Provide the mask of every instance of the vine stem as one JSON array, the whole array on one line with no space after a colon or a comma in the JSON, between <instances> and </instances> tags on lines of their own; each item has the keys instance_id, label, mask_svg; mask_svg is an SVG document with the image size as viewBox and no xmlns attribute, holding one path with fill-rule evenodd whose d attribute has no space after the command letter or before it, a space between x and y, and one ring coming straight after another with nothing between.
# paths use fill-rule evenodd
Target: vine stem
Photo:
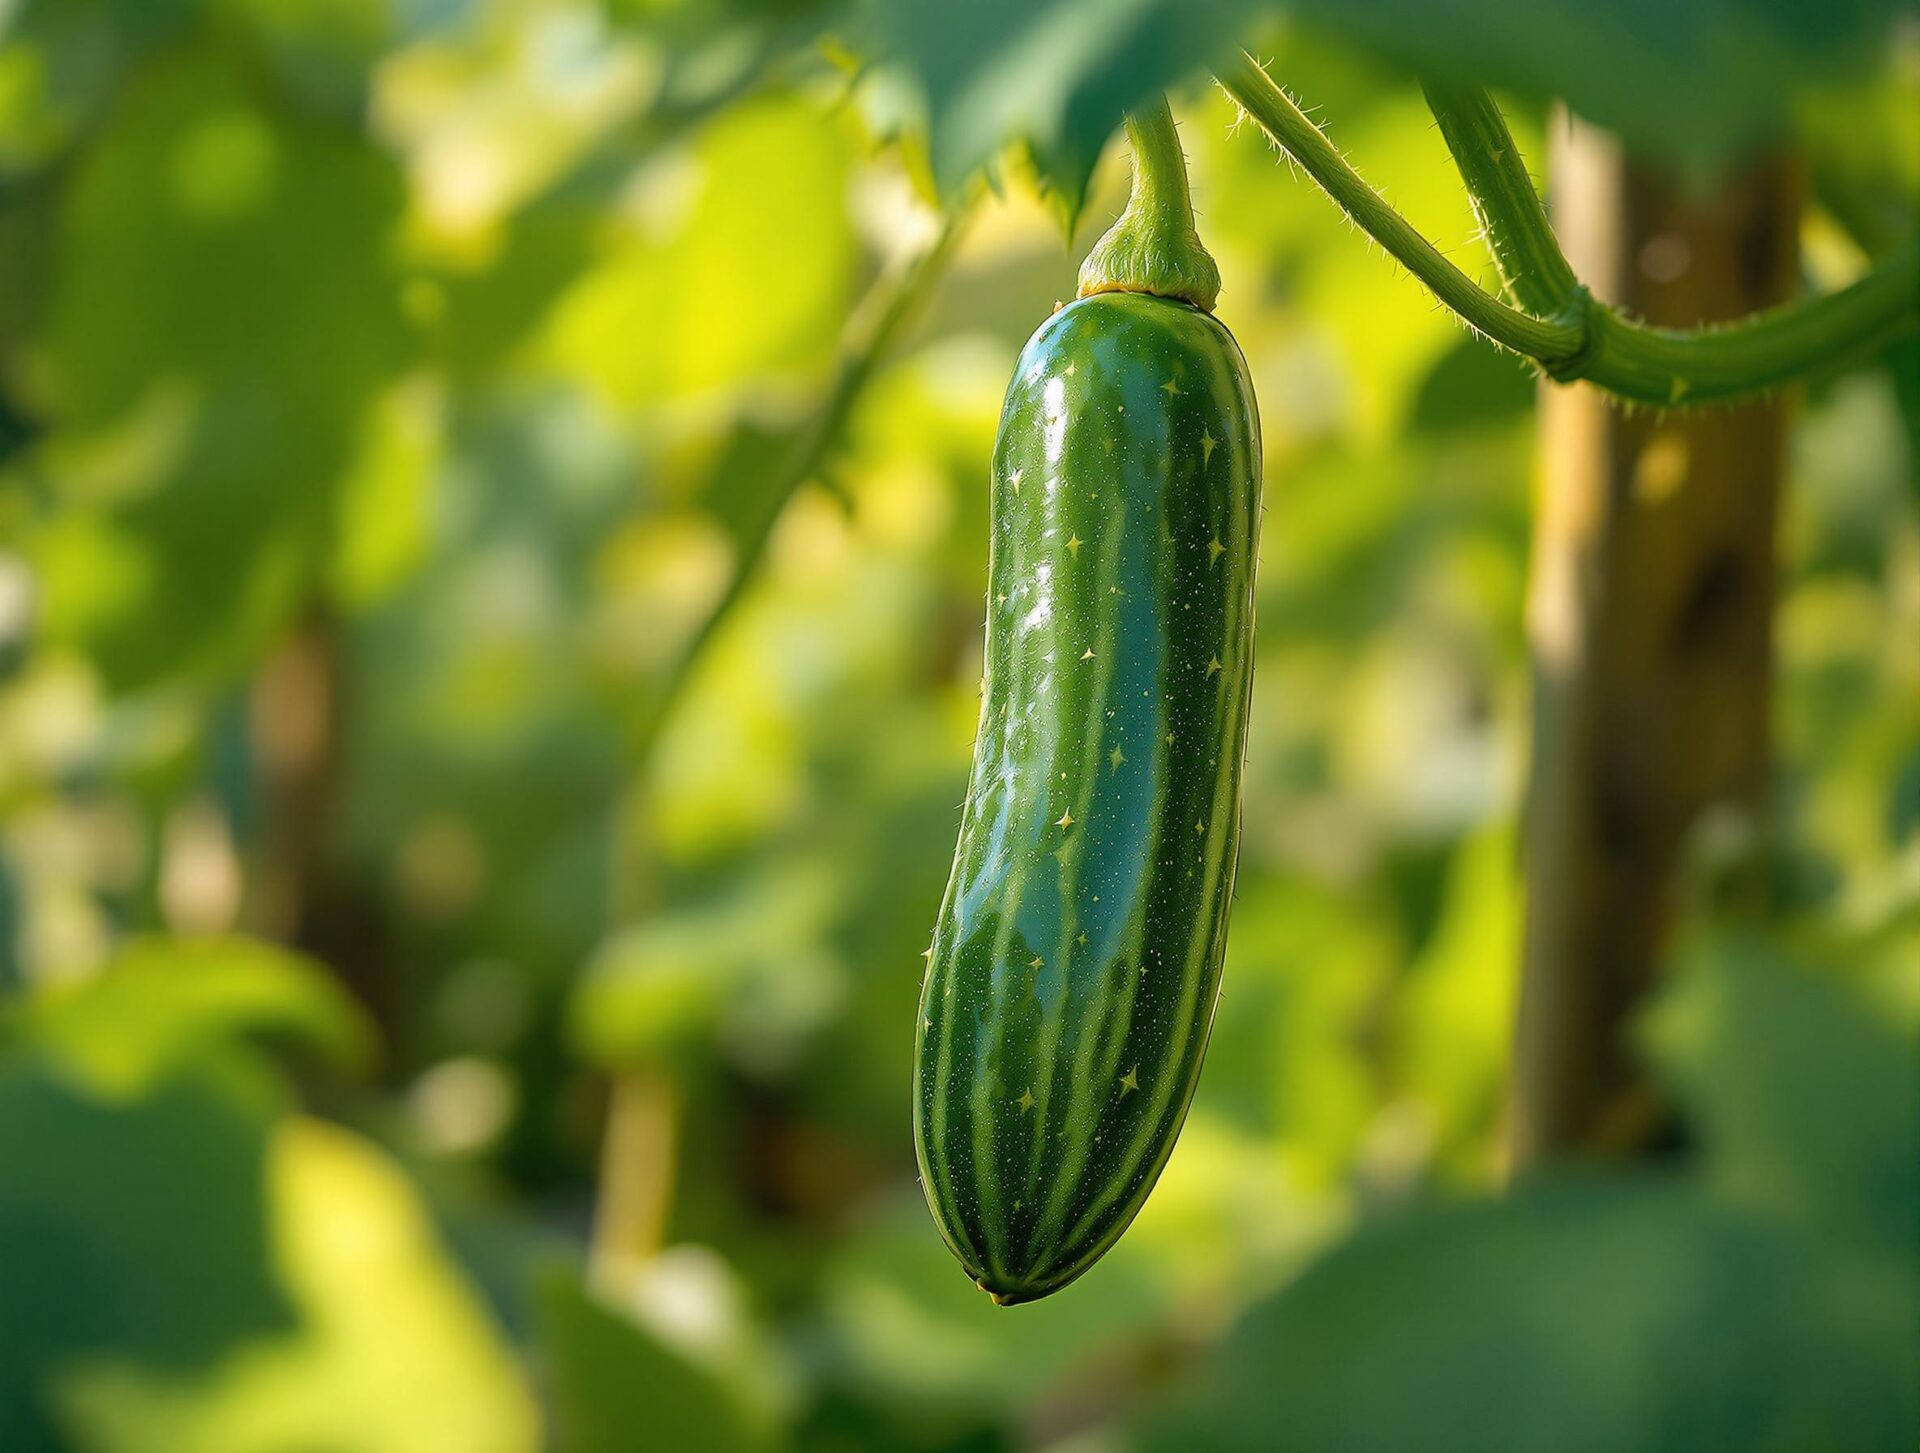
<instances>
[{"instance_id":1,"label":"vine stem","mask_svg":"<svg viewBox=\"0 0 1920 1453\"><path fill-rule=\"evenodd\" d=\"M1499 110L1483 87L1429 80L1422 86L1429 106L1466 185L1471 204L1512 302L1537 315L1551 316L1574 305L1580 285L1551 228L1538 193Z\"/></svg>"},{"instance_id":2,"label":"vine stem","mask_svg":"<svg viewBox=\"0 0 1920 1453\"><path fill-rule=\"evenodd\" d=\"M1494 299L1448 259L1365 182L1328 139L1251 57L1243 55L1240 61L1218 77L1224 89L1368 236L1372 237L1467 324L1492 341L1515 352L1543 362L1573 360L1584 347L1584 330L1576 319L1540 319Z\"/></svg>"},{"instance_id":3,"label":"vine stem","mask_svg":"<svg viewBox=\"0 0 1920 1453\"><path fill-rule=\"evenodd\" d=\"M1685 329L1650 327L1592 298L1565 260L1504 121L1482 88L1433 84L1427 91L1516 308L1490 295L1445 257L1368 185L1257 62L1244 54L1217 77L1228 94L1353 220L1465 322L1492 341L1533 360L1556 381L1586 380L1623 399L1669 407L1724 401L1764 393L1802 377L1866 359L1920 327L1920 244L1910 243L1885 257L1855 284L1832 294L1790 302L1726 325Z\"/></svg>"}]
</instances>

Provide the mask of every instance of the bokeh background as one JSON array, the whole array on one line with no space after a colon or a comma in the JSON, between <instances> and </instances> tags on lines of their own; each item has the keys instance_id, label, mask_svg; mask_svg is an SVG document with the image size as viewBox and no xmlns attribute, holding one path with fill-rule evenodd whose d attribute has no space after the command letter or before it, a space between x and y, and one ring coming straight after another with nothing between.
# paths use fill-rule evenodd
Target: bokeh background
<instances>
[{"instance_id":1,"label":"bokeh background","mask_svg":"<svg viewBox=\"0 0 1920 1453\"><path fill-rule=\"evenodd\" d=\"M1267 499L1243 858L1215 1039L1189 1123L1156 1194L1117 1251L1064 1295L996 1312L948 1259L916 1190L907 1101L914 1002L963 794L979 678L988 450L1011 362L1125 192L1123 148L1100 162L1074 239L1018 160L937 208L909 86L852 63L805 8L535 0L33 0L0 6L0 1447L216 1453L502 1449L1908 1449L1919 1417L1920 491L1897 371L1874 363L1794 393L1773 630L1771 792L1765 831L1709 815L1683 865L1666 968L1632 1039L1668 1123L1651 1153L1548 1170L1509 1187L1506 1128L1521 941L1530 672L1525 607L1542 448L1534 380L1460 328L1198 84L1176 93L1199 210L1264 413ZM1376 49L1293 29L1266 46L1395 205L1490 284L1466 200L1413 78ZM1809 287L1842 285L1864 264L1839 196L1920 188L1920 40L1897 23L1846 82L1795 102L1811 196L1799 237ZM1544 158L1555 113L1522 95L1509 108L1529 158ZM1716 891L1732 850L1759 858L1765 902Z\"/></svg>"}]
</instances>

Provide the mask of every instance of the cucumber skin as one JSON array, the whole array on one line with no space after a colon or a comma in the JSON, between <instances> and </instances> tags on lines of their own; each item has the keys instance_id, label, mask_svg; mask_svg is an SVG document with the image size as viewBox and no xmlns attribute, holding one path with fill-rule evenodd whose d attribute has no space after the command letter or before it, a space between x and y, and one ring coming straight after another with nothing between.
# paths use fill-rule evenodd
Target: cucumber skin
<instances>
[{"instance_id":1,"label":"cucumber skin","mask_svg":"<svg viewBox=\"0 0 1920 1453\"><path fill-rule=\"evenodd\" d=\"M1143 1204L1172 1149L1197 1080L1217 998L1239 835L1239 787L1250 693L1261 461L1258 419L1246 364L1230 333L1211 316L1179 302L1137 293L1101 293L1057 311L1024 347L1005 401L993 457L991 547L982 710L956 856L929 953L915 1048L915 1140L924 1191L945 1241L973 1279L1002 1305L1038 1299L1073 1281L1114 1244Z\"/></svg>"}]
</instances>

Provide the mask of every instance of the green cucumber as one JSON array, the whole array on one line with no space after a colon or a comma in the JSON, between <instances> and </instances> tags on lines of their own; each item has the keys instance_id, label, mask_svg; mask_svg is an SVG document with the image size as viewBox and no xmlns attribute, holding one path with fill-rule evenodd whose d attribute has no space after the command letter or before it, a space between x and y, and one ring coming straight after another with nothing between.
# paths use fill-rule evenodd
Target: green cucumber
<instances>
[{"instance_id":1,"label":"green cucumber","mask_svg":"<svg viewBox=\"0 0 1920 1453\"><path fill-rule=\"evenodd\" d=\"M1239 786L1250 692L1261 445L1250 379L1239 348L1221 323L1189 304L1140 292L1098 292L1057 311L1025 345L1005 402L993 459L991 552L981 719L953 869L936 925L921 1001L915 1071L916 1143L925 1194L947 1244L971 1276L1002 1305L1035 1300L1074 1280L1115 1243L1142 1205L1172 1150L1197 1081L1217 997L1239 835Z\"/></svg>"}]
</instances>

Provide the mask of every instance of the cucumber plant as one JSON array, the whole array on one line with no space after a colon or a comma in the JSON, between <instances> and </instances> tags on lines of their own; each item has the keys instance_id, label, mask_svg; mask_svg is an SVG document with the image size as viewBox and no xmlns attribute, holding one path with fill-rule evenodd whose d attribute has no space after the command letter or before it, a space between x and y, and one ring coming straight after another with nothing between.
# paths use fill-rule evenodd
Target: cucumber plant
<instances>
[{"instance_id":1,"label":"cucumber plant","mask_svg":"<svg viewBox=\"0 0 1920 1453\"><path fill-rule=\"evenodd\" d=\"M925 1192L945 1240L970 1275L1002 1305L1038 1299L1078 1277L1117 1240L1145 1200L1174 1145L1197 1080L1217 997L1239 836L1240 778L1251 683L1254 578L1261 478L1260 433L1248 369L1230 333L1211 315L1219 274L1197 238L1171 114L1162 101L1128 121L1137 163L1130 206L1082 267L1078 299L1042 324L1021 353L1003 408L993 459L985 675L974 759L955 860L929 953L916 1050L916 1141Z\"/></svg>"}]
</instances>

